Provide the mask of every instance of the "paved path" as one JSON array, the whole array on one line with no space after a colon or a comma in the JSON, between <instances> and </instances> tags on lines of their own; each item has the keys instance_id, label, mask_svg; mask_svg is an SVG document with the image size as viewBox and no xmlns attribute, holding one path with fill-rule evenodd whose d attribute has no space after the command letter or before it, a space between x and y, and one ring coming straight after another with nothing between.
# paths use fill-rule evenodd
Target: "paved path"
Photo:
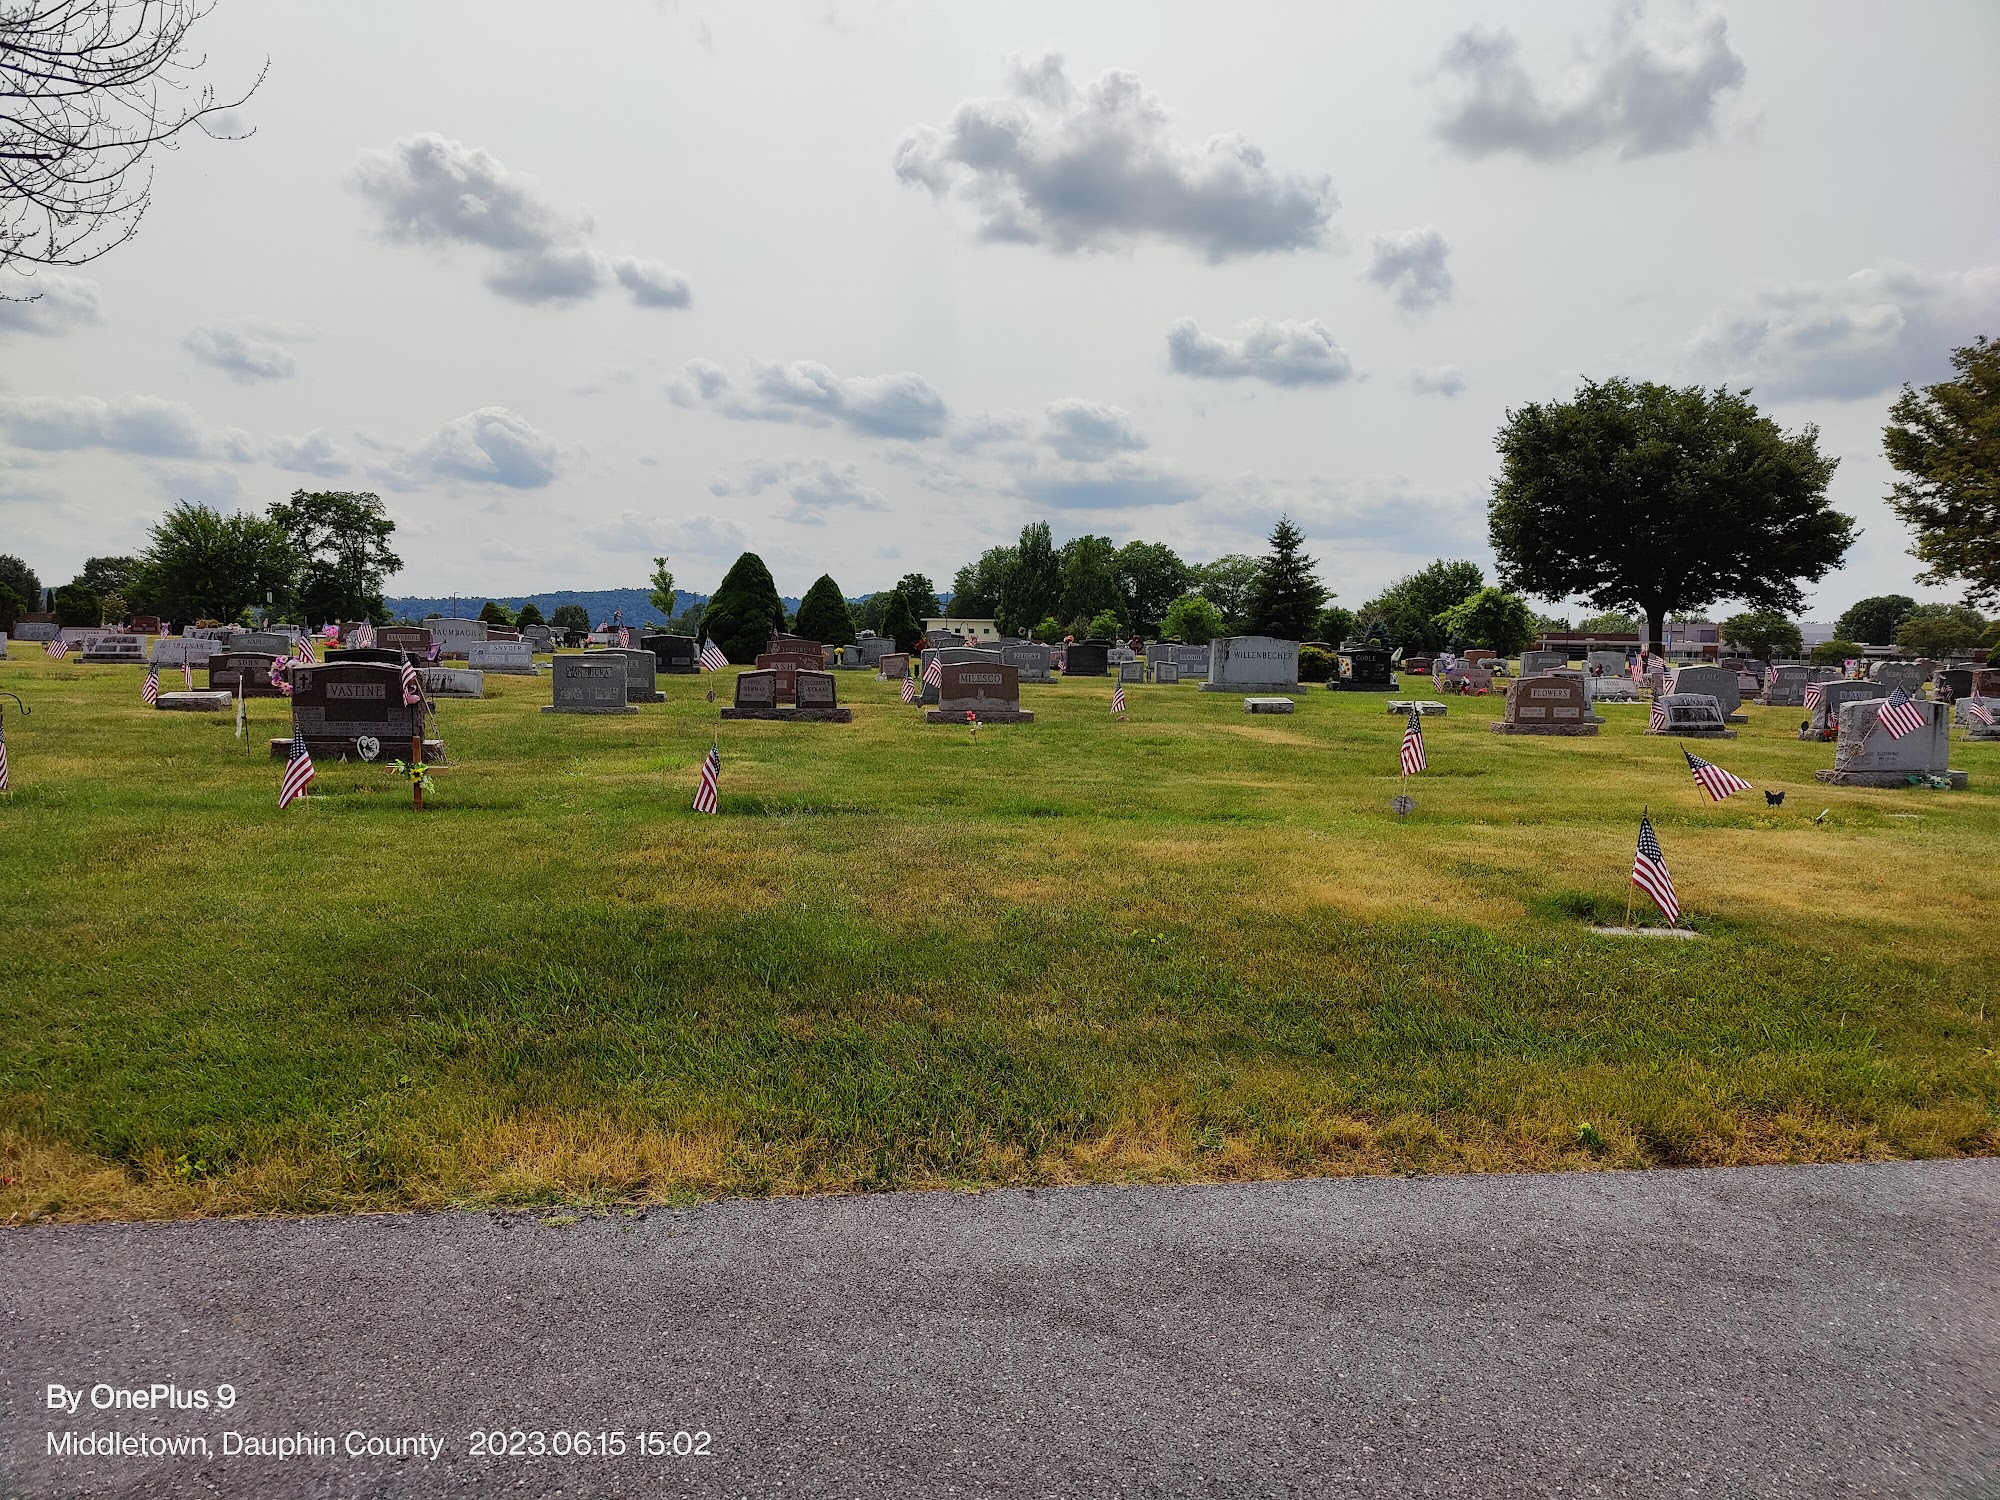
<instances>
[{"instance_id":1,"label":"paved path","mask_svg":"<svg viewBox=\"0 0 2000 1500\"><path fill-rule=\"evenodd\" d=\"M1345 1180L1232 1187L1081 1189L738 1203L549 1226L536 1216L447 1215L0 1230L0 1496L1038 1495L1265 1496L2000 1496L2000 1161L1634 1174ZM207 1441L212 1457L51 1457L51 1432ZM152 1384L238 1395L232 1410L91 1410L89 1388ZM228 1434L327 1436L328 1456L225 1456ZM478 1429L541 1433L542 1456L473 1457ZM367 1441L440 1444L441 1457L349 1458L340 1449ZM49 1383L86 1392L75 1417L47 1410Z\"/></svg>"}]
</instances>

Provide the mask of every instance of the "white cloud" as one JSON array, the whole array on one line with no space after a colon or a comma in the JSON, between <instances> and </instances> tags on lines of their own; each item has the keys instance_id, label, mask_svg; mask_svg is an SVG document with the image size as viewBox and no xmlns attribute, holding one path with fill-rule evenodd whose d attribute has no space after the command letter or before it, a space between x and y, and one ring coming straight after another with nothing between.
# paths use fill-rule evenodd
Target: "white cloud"
<instances>
[{"instance_id":1,"label":"white cloud","mask_svg":"<svg viewBox=\"0 0 2000 1500\"><path fill-rule=\"evenodd\" d=\"M1463 372L1455 365L1440 366L1420 367L1411 371L1407 383L1412 391L1419 394L1432 394L1450 397L1461 393L1466 386Z\"/></svg>"},{"instance_id":2,"label":"white cloud","mask_svg":"<svg viewBox=\"0 0 2000 1500\"><path fill-rule=\"evenodd\" d=\"M1451 299L1454 283L1445 263L1450 249L1441 232L1432 227L1376 235L1373 240L1373 255L1366 279L1394 294L1399 305L1409 311L1424 311Z\"/></svg>"},{"instance_id":3,"label":"white cloud","mask_svg":"<svg viewBox=\"0 0 2000 1500\"><path fill-rule=\"evenodd\" d=\"M1120 455L1104 462L1048 462L1035 458L1017 467L1012 488L1020 497L1057 509L1125 509L1177 504L1200 497L1205 488L1166 463L1128 455Z\"/></svg>"},{"instance_id":4,"label":"white cloud","mask_svg":"<svg viewBox=\"0 0 2000 1500\"><path fill-rule=\"evenodd\" d=\"M279 436L271 441L265 452L266 460L280 469L329 477L347 473L351 466L349 455L322 429L315 429L300 437Z\"/></svg>"},{"instance_id":5,"label":"white cloud","mask_svg":"<svg viewBox=\"0 0 2000 1500\"><path fill-rule=\"evenodd\" d=\"M515 413L501 407L483 407L447 423L402 456L395 467L412 478L431 477L497 484L515 488L537 488L549 484L569 467L573 456L562 444Z\"/></svg>"},{"instance_id":6,"label":"white cloud","mask_svg":"<svg viewBox=\"0 0 2000 1500\"><path fill-rule=\"evenodd\" d=\"M1131 72L1109 71L1079 91L1069 82L1060 53L1013 67L1005 96L966 99L943 126L922 125L907 131L894 153L896 176L967 212L983 240L1047 245L1064 252L1119 246L1149 236L1189 246L1216 263L1236 256L1321 246L1336 199L1328 179L1272 173L1258 148L1239 134L1211 136L1198 145L1176 138L1168 110Z\"/></svg>"},{"instance_id":7,"label":"white cloud","mask_svg":"<svg viewBox=\"0 0 2000 1500\"><path fill-rule=\"evenodd\" d=\"M226 511L240 508L245 498L245 492L236 472L219 466L191 464L158 465L153 471L153 477L162 494L173 501L188 501Z\"/></svg>"},{"instance_id":8,"label":"white cloud","mask_svg":"<svg viewBox=\"0 0 2000 1500\"><path fill-rule=\"evenodd\" d=\"M790 502L775 518L801 524L821 524L829 510L884 511L889 505L880 492L860 482L856 464L819 457L766 461L748 464L737 475L719 474L710 483L711 492L720 497L736 493L759 495L772 488L780 488Z\"/></svg>"},{"instance_id":9,"label":"white cloud","mask_svg":"<svg viewBox=\"0 0 2000 1500\"><path fill-rule=\"evenodd\" d=\"M1194 319L1183 318L1170 325L1166 333L1170 368L1178 374L1210 379L1254 379L1280 386L1339 383L1353 376L1352 360L1323 323L1316 319L1302 321L1253 318L1239 325L1233 340L1202 333Z\"/></svg>"},{"instance_id":10,"label":"white cloud","mask_svg":"<svg viewBox=\"0 0 2000 1500\"><path fill-rule=\"evenodd\" d=\"M922 376L907 371L868 377L842 377L816 361L753 362L749 383L738 387L718 364L697 358L686 363L683 376L670 385L669 394L678 405L706 405L732 419L789 422L823 427L837 422L865 435L910 438L937 436L945 430L947 410L943 397Z\"/></svg>"},{"instance_id":11,"label":"white cloud","mask_svg":"<svg viewBox=\"0 0 2000 1500\"><path fill-rule=\"evenodd\" d=\"M197 324L183 338L183 348L200 361L223 371L236 381L245 384L293 377L297 369L297 359L276 340L285 335L279 330L255 322Z\"/></svg>"},{"instance_id":12,"label":"white cloud","mask_svg":"<svg viewBox=\"0 0 2000 1500\"><path fill-rule=\"evenodd\" d=\"M1459 82L1459 94L1438 127L1439 136L1462 154L1475 158L1512 150L1539 160L1562 160L1608 144L1628 158L1685 149L1713 135L1719 96L1741 87L1747 72L1743 61L1729 46L1725 17L1712 12L1683 25L1642 30L1643 3L1618 5L1601 40L1577 43L1575 60L1560 82L1544 87L1531 79L1518 57L1518 44L1510 34L1472 29L1455 36L1441 59L1441 71Z\"/></svg>"},{"instance_id":13,"label":"white cloud","mask_svg":"<svg viewBox=\"0 0 2000 1500\"><path fill-rule=\"evenodd\" d=\"M1065 398L1048 404L1044 409L1047 443L1061 459L1076 461L1093 461L1107 458L1121 452L1147 448L1147 441L1135 428L1130 414L1113 405L1076 398Z\"/></svg>"},{"instance_id":14,"label":"white cloud","mask_svg":"<svg viewBox=\"0 0 2000 1500\"><path fill-rule=\"evenodd\" d=\"M493 252L498 258L485 283L498 294L527 303L567 303L591 298L614 280L626 288L637 306L684 307L689 301L686 280L657 262L626 258L612 262L586 242L594 226L589 215L559 207L529 176L513 172L489 153L430 131L398 140L386 148L364 151L357 160L350 182L378 212L384 234L393 241L443 247L466 244Z\"/></svg>"},{"instance_id":15,"label":"white cloud","mask_svg":"<svg viewBox=\"0 0 2000 1500\"><path fill-rule=\"evenodd\" d=\"M1772 397L1826 397L1853 399L1948 375L1948 350L2000 324L2000 264L1958 273L1931 273L1892 263L1859 271L1838 282L1783 285L1759 291L1698 329L1688 344L1691 361L1701 376Z\"/></svg>"},{"instance_id":16,"label":"white cloud","mask_svg":"<svg viewBox=\"0 0 2000 1500\"><path fill-rule=\"evenodd\" d=\"M0 278L0 332L26 332L46 336L58 336L100 320L100 286L95 280L67 275L51 270L42 270L33 275L10 274Z\"/></svg>"},{"instance_id":17,"label":"white cloud","mask_svg":"<svg viewBox=\"0 0 2000 1500\"><path fill-rule=\"evenodd\" d=\"M128 396L109 401L94 397L33 397L0 399L0 433L21 447L45 451L98 448L156 457L246 459L253 457L247 435L235 428L208 430L185 404L148 396Z\"/></svg>"},{"instance_id":18,"label":"white cloud","mask_svg":"<svg viewBox=\"0 0 2000 1500\"><path fill-rule=\"evenodd\" d=\"M650 516L627 510L612 521L585 529L583 536L600 550L616 553L630 553L645 557L663 554L679 557L692 554L710 558L734 557L749 545L748 532L734 519L701 513L678 519Z\"/></svg>"}]
</instances>

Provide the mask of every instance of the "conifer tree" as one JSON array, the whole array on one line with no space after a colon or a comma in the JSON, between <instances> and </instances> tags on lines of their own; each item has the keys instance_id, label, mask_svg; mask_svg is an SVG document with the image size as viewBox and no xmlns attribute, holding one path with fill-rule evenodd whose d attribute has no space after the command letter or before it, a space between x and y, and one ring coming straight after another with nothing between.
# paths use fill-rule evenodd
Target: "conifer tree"
<instances>
[{"instance_id":1,"label":"conifer tree","mask_svg":"<svg viewBox=\"0 0 2000 1500\"><path fill-rule=\"evenodd\" d=\"M1282 516L1269 538L1271 552L1261 559L1246 607L1248 633L1295 641L1306 640L1329 594L1318 580L1311 560L1302 554L1303 535L1287 516Z\"/></svg>"},{"instance_id":2,"label":"conifer tree","mask_svg":"<svg viewBox=\"0 0 2000 1500\"><path fill-rule=\"evenodd\" d=\"M857 634L851 611L844 595L830 575L823 574L811 586L801 601L797 616L797 633L823 645L848 645L856 642Z\"/></svg>"},{"instance_id":3,"label":"conifer tree","mask_svg":"<svg viewBox=\"0 0 2000 1500\"><path fill-rule=\"evenodd\" d=\"M786 615L768 566L753 552L742 553L712 594L703 616L703 630L733 664L750 664L764 650L773 632L785 629Z\"/></svg>"}]
</instances>

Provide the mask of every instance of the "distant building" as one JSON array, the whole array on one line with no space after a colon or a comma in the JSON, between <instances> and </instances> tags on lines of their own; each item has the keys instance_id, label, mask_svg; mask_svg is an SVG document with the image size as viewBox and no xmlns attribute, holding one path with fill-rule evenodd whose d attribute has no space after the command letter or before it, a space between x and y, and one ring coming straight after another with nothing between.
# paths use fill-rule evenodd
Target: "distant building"
<instances>
[{"instance_id":1,"label":"distant building","mask_svg":"<svg viewBox=\"0 0 2000 1500\"><path fill-rule=\"evenodd\" d=\"M1833 625L1817 622L1800 622L1799 627L1803 645L1807 648L1834 638L1834 629Z\"/></svg>"},{"instance_id":2,"label":"distant building","mask_svg":"<svg viewBox=\"0 0 2000 1500\"><path fill-rule=\"evenodd\" d=\"M991 618L969 618L935 617L924 619L923 625L926 632L947 632L961 637L968 641L996 641L1000 639L995 620Z\"/></svg>"}]
</instances>

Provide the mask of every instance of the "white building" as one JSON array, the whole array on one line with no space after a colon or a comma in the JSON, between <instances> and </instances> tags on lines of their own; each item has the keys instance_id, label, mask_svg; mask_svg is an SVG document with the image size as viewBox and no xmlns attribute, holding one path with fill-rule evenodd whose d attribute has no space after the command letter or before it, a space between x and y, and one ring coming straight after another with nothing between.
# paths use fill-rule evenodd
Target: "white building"
<instances>
[{"instance_id":1,"label":"white building","mask_svg":"<svg viewBox=\"0 0 2000 1500\"><path fill-rule=\"evenodd\" d=\"M991 618L961 618L939 617L924 619L923 625L926 632L948 632L959 636L970 642L996 642L1000 639L995 620Z\"/></svg>"}]
</instances>

